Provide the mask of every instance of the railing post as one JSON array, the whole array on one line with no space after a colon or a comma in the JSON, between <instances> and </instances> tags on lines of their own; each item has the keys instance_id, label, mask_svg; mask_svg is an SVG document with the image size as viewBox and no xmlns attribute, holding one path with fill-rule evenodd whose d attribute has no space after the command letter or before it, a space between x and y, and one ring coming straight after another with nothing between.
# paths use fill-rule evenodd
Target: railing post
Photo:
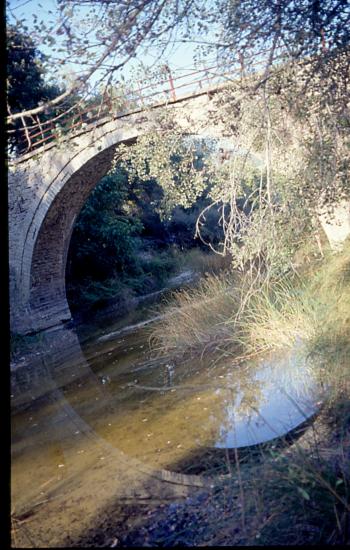
<instances>
[{"instance_id":1,"label":"railing post","mask_svg":"<svg viewBox=\"0 0 350 550\"><path fill-rule=\"evenodd\" d=\"M36 118L37 124L39 127L41 133L41 137L43 141L45 137L44 134L40 120L40 119L38 115L36 115Z\"/></svg>"},{"instance_id":2,"label":"railing post","mask_svg":"<svg viewBox=\"0 0 350 550\"><path fill-rule=\"evenodd\" d=\"M166 72L168 73L170 86L172 98L173 101L176 101L176 94L173 79L171 72L171 71L168 65L165 65L164 67Z\"/></svg>"},{"instance_id":3,"label":"railing post","mask_svg":"<svg viewBox=\"0 0 350 550\"><path fill-rule=\"evenodd\" d=\"M27 141L28 144L26 152L27 150L28 152L31 148L31 141L29 132L25 122L25 120L23 116L21 116L21 119Z\"/></svg>"}]
</instances>

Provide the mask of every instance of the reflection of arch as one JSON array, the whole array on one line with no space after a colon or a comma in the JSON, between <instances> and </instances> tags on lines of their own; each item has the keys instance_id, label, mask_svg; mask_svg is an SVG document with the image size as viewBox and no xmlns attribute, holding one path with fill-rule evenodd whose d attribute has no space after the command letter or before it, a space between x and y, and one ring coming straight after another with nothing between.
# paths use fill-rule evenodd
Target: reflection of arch
<instances>
[{"instance_id":1,"label":"reflection of arch","mask_svg":"<svg viewBox=\"0 0 350 550\"><path fill-rule=\"evenodd\" d=\"M130 501L136 503L139 498L157 502L163 499L172 501L195 495L197 491L209 490L214 480L200 476L183 474L165 469L156 468L128 455L100 435L86 419L86 407L78 400L72 403L63 390L73 380L83 384L88 391L92 402L98 398L106 410L113 407L113 396L105 391L83 354L75 331L60 328L55 331L43 333L40 356L35 356L32 363L22 367L13 374L12 403L14 410L25 410L32 402L33 395L40 404L36 411L38 423L28 429L27 420L24 427L25 439L19 423L13 425L13 466L18 459L22 475L29 476L32 483L23 488L18 482L12 487L12 504L18 516L32 512L34 503L44 502L45 506L37 506L28 530L31 540L24 539L23 545L65 546L66 537L73 539L96 523L96 518L111 506L117 506L119 502ZM39 456L57 472L53 477L48 479L47 470L40 466ZM57 467L57 455L64 465L62 478ZM21 463L21 451L25 442L27 454ZM28 376L24 385L23 374Z\"/></svg>"}]
</instances>

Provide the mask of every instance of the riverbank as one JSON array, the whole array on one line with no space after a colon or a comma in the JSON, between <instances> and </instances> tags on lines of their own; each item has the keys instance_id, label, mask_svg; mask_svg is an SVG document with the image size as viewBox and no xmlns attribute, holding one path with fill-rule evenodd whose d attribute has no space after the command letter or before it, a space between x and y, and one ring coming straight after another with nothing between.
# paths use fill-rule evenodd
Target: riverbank
<instances>
[{"instance_id":1,"label":"riverbank","mask_svg":"<svg viewBox=\"0 0 350 550\"><path fill-rule=\"evenodd\" d=\"M269 545L282 544L348 544L350 540L350 475L350 245L348 242L341 253L334 254L329 251L322 258L316 257L302 267L299 272L259 288L253 288L241 314L236 314L242 304L241 281L229 277L209 277L199 288L179 293L165 311L172 312L152 334L159 353L174 356L179 354L204 355L211 350L232 357L271 350L287 351L299 341L303 341L303 354L313 362L318 380L328 390L322 412L301 438L285 451L271 451L253 466L237 462L227 466L240 488L232 486L216 498L225 500L226 511L220 521L213 521L210 505L206 517L205 536L200 536L194 544L226 545L247 544Z\"/></svg>"},{"instance_id":2,"label":"riverbank","mask_svg":"<svg viewBox=\"0 0 350 550\"><path fill-rule=\"evenodd\" d=\"M329 410L325 408L295 443L277 451L261 452L259 459L249 463L243 461L238 450L236 460L227 460L218 471L226 477L211 489L204 491L180 501L165 502L154 505L141 501L137 504L126 503L119 515L118 508L110 511L113 521L101 521L73 543L77 546L107 545L115 547L212 546L254 546L324 544L335 545L347 543L349 539L346 489L343 482L339 483L346 471L341 474L341 467L345 466L341 451L348 452L350 446L339 448L338 436L334 431L335 418L329 415Z\"/></svg>"},{"instance_id":3,"label":"riverbank","mask_svg":"<svg viewBox=\"0 0 350 550\"><path fill-rule=\"evenodd\" d=\"M57 335L57 370L51 354L52 370L46 359L48 381L54 382L50 394L32 402L27 410L15 416L13 423L13 502L16 537L21 546L28 546L27 534L39 545L96 546L152 544L174 545L186 539L187 543L206 541L215 525L223 526L229 510L236 523L235 529L240 529L240 479L249 479L254 467L262 466L261 458L277 450L269 446L234 451L214 446L217 440L222 442L223 432L233 423L228 414L235 385L237 391L246 384L249 397L255 370L265 366L260 361L253 365L253 370L242 369L233 376L231 360L213 367L213 362L195 359L176 364L172 374L169 370L169 363L148 358L145 328L133 334L117 336L113 340L87 343L82 352L72 359L74 348ZM286 366L278 360L275 365L281 372L274 380L280 382ZM59 386L60 370L69 380ZM277 452L285 451L290 443L281 442ZM208 482L201 487L200 483L204 477ZM211 456L206 453L210 446Z\"/></svg>"},{"instance_id":4,"label":"riverbank","mask_svg":"<svg viewBox=\"0 0 350 550\"><path fill-rule=\"evenodd\" d=\"M216 466L216 475L225 477L210 490L180 502L164 503L153 506L139 503L139 507L130 506L125 515L130 518L127 526L116 521L108 526L101 524L92 529L77 542L83 546L108 540L114 547L173 546L306 545L338 545L349 544L350 538L350 405L350 303L350 248L348 244L342 253L315 260L305 266L296 283L279 285L278 292L263 293L253 302L249 311L249 330L239 342L241 352L267 348L287 351L296 338L304 337L306 344L303 353L308 355L315 366L318 378L327 390L327 396L319 413L291 442L259 449L251 461L247 461L241 450L229 453ZM212 280L199 288L180 293L164 311L172 313L153 334L157 342L168 343L157 349L175 357L187 353L196 356L206 348L205 355L216 346L224 353L234 354L238 345L238 336L228 339L233 305L238 303L228 295L229 288L227 278L225 282ZM180 330L175 340L173 326ZM231 307L231 315L222 320ZM205 333L206 325L211 328Z\"/></svg>"}]
</instances>

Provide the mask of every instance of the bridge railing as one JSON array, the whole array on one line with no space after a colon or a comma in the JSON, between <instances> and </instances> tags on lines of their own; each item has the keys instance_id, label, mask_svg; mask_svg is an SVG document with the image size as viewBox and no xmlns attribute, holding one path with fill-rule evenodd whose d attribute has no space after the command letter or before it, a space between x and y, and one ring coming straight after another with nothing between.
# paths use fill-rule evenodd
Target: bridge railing
<instances>
[{"instance_id":1,"label":"bridge railing","mask_svg":"<svg viewBox=\"0 0 350 550\"><path fill-rule=\"evenodd\" d=\"M9 129L9 134L16 133L16 153L22 155L39 148L63 136L73 136L92 124L120 118L154 107L180 101L185 98L208 93L224 83L246 74L247 66L249 72L261 70L266 62L264 54L270 50L264 50L256 54L254 63L245 64L245 60L239 58L229 63L215 63L199 69L188 70L177 75L181 69L171 71L167 66L162 67L164 77L157 81L136 81L130 84L124 84L118 88L109 86L99 97L85 99L79 98L71 98L50 110L40 115L29 115L21 118L15 129Z\"/></svg>"}]
</instances>

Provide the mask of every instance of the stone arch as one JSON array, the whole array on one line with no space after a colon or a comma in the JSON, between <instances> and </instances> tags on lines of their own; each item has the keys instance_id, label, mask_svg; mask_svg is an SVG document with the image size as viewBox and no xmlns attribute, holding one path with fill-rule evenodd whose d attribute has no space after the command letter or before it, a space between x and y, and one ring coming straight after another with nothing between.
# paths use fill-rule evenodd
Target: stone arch
<instances>
[{"instance_id":1,"label":"stone arch","mask_svg":"<svg viewBox=\"0 0 350 550\"><path fill-rule=\"evenodd\" d=\"M52 202L48 211L40 227L34 247L32 259L29 304L30 311L37 328L50 324L54 325L62 321L70 320L71 316L66 297L65 280L65 272L68 250L75 219L86 201L89 195L98 182L110 169L114 153L116 147L111 147L88 161L70 177Z\"/></svg>"},{"instance_id":2,"label":"stone arch","mask_svg":"<svg viewBox=\"0 0 350 550\"><path fill-rule=\"evenodd\" d=\"M61 143L48 145L38 152L30 153L15 161L9 174L9 211L10 315L11 331L23 334L37 332L59 324L71 317L65 291L65 268L69 243L75 218L95 185L108 170L116 147L120 143L131 143L155 124L153 113L138 112L116 120L101 120L99 125L84 129L80 134L72 135ZM178 122L186 132L190 128L192 133L220 133L218 127L212 128L208 124L208 106L211 102L203 92L197 97L186 99L171 107Z\"/></svg>"},{"instance_id":3,"label":"stone arch","mask_svg":"<svg viewBox=\"0 0 350 550\"><path fill-rule=\"evenodd\" d=\"M21 188L24 180L31 193L31 203L23 215L20 223L10 220L10 259L14 273L10 287L11 309L11 331L22 333L36 332L56 325L71 318L65 290L65 269L70 239L75 219L98 181L107 173L111 166L116 147L120 143L131 143L136 140L139 132L138 127L129 125L116 131L114 122L96 131L77 139L75 147L71 146L68 158L67 150L54 149L45 153L38 159L30 160L26 170L17 170L17 178L21 180Z\"/></svg>"}]
</instances>

